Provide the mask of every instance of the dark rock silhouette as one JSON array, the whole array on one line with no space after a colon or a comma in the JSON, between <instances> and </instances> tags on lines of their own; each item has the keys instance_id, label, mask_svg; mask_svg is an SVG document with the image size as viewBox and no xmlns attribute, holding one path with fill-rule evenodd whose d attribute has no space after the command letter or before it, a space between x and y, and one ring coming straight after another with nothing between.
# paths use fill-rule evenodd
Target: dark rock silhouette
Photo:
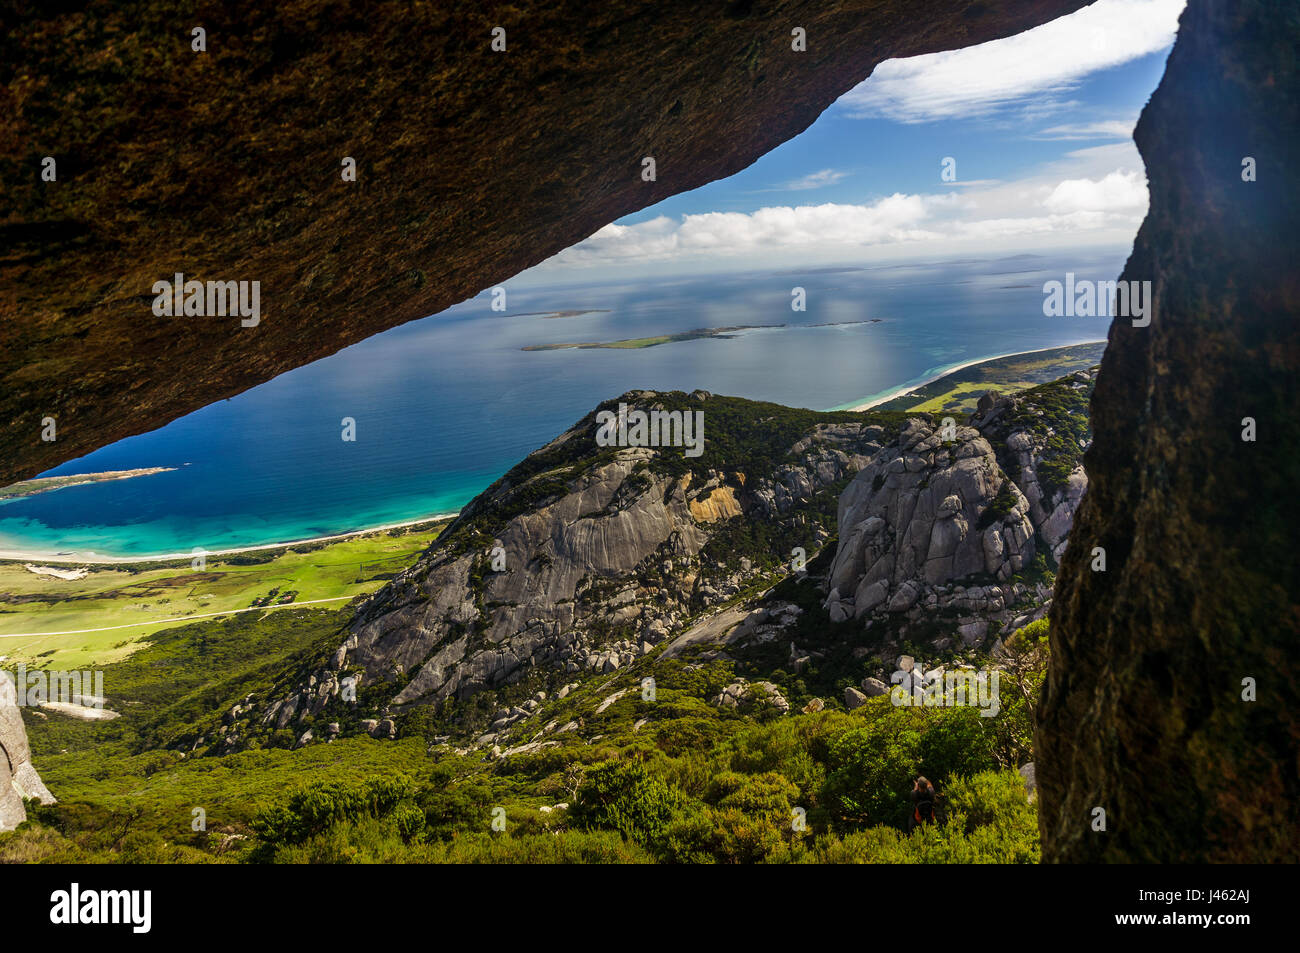
<instances>
[{"instance_id":1,"label":"dark rock silhouette","mask_svg":"<svg viewBox=\"0 0 1300 953\"><path fill-rule=\"evenodd\" d=\"M402 2L153 3L147 12L107 5L22 3L0 16L0 180L0 485L25 478L132 434L141 433L396 325L435 313L544 260L625 214L736 172L801 131L883 59L966 46L1025 30L1083 6L1083 0L906 0L884 5L863 0L751 0L706 8L693 0L524 0L506 5L463 0L414 7ZM260 282L260 324L245 328L238 317L154 317L152 286L181 272L188 280ZM807 30L807 52L792 51L791 30ZM41 181L43 157L55 158L56 182ZM193 52L191 30L206 29L206 52ZM506 52L490 49L496 26L506 29ZM356 160L356 182L341 178L345 156ZM45 418L55 418L58 440L42 441ZM646 156L656 159L656 181L641 179Z\"/></svg>"},{"instance_id":2,"label":"dark rock silhouette","mask_svg":"<svg viewBox=\"0 0 1300 953\"><path fill-rule=\"evenodd\" d=\"M1041 703L1035 754L1045 861L1240 862L1300 860L1300 691L1297 533L1289 505L1300 479L1300 289L1297 176L1300 121L1299 21L1292 3L1190 1L1166 73L1135 129L1150 181L1150 209L1122 278L1153 281L1157 310L1148 328L1115 320L1092 400L1093 445L1084 459L1090 485L1077 514L1052 605L1051 672ZM1243 181L1244 158L1256 160L1257 181ZM1106 571L1092 570L1094 547L1105 549ZM1255 680L1257 701L1243 701L1243 679ZM1105 809L1106 831L1093 831L1094 809ZM1256 422L1256 441L1242 440L1247 417Z\"/></svg>"}]
</instances>

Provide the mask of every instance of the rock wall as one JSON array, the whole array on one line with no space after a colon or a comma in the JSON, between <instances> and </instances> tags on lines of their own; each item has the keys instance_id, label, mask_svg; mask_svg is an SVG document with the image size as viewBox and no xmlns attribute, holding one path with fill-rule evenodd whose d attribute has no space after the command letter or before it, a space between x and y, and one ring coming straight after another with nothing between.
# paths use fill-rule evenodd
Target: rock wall
<instances>
[{"instance_id":1,"label":"rock wall","mask_svg":"<svg viewBox=\"0 0 1300 953\"><path fill-rule=\"evenodd\" d=\"M832 588L827 605L834 622L852 615L860 618L878 607L894 613L910 609L924 592L953 580L981 573L1004 580L1025 567L1033 552L1033 527L1028 518L1028 502L1000 468L990 444L971 427L957 428L948 443L928 424L918 419L908 420L896 444L880 450L850 484L840 500L838 522L841 538L828 582ZM1001 510L994 503L1001 492L1008 496Z\"/></svg>"},{"instance_id":2,"label":"rock wall","mask_svg":"<svg viewBox=\"0 0 1300 953\"><path fill-rule=\"evenodd\" d=\"M744 0L702 5L694 0L518 0L508 3L461 0L412 5L404 0L160 1L143 10L111 4L23 2L0 9L0 346L0 485L26 477L234 394L398 324L435 313L544 260L626 214L736 172L799 132L885 58L962 47L1022 31L1083 6L1084 0ZM261 323L247 328L231 317L157 318L151 311L153 284L181 272L187 279L260 281ZM807 52L792 51L792 28L806 29ZM56 182L41 180L43 157L56 159ZM40 439L45 417L57 421L57 441ZM206 29L206 52L193 51L193 27ZM342 180L343 157L356 160L356 182ZM506 30L507 50L492 51L492 29ZM656 181L641 179L646 156L656 159Z\"/></svg>"},{"instance_id":3,"label":"rock wall","mask_svg":"<svg viewBox=\"0 0 1300 953\"><path fill-rule=\"evenodd\" d=\"M828 576L826 607L833 622L862 618L869 628L877 621L922 622L944 609L958 612L957 636L968 646L980 645L999 624L1009 631L1043 614L1051 596L1038 580L1027 585L1020 577L1041 547L1053 563L1066 551L1073 515L1089 484L1080 464L1087 432L1085 402L1094 375L1081 372L1013 396L984 395L967 426L955 426L948 439L929 417L909 419L896 439L880 449L852 480L838 502L838 548ZM1040 476L1046 457L1056 472L1069 474L1059 487Z\"/></svg>"},{"instance_id":4,"label":"rock wall","mask_svg":"<svg viewBox=\"0 0 1300 953\"><path fill-rule=\"evenodd\" d=\"M1041 701L1035 751L1044 860L1061 862L1256 862L1300 859L1300 542L1290 505L1300 484L1300 198L1297 191L1300 142L1300 15L1294 2L1190 0L1163 79L1140 118L1135 135L1150 181L1150 209L1122 278L1154 282L1157 310L1148 328L1115 320L1092 401L1093 444L1084 462L1090 479L1061 568L1053 607L1051 671ZM1094 547L1105 549L1106 571L1092 570ZM1243 160L1254 159L1256 181L1243 181ZM1255 420L1255 440L1242 440L1246 417ZM1098 808L1105 811L1105 831L1095 830Z\"/></svg>"},{"instance_id":5,"label":"rock wall","mask_svg":"<svg viewBox=\"0 0 1300 953\"><path fill-rule=\"evenodd\" d=\"M359 614L340 664L360 664L372 678L398 664L415 674L393 701L397 704L441 698L501 683L522 666L556 659L570 671L594 667L609 671L627 663L674 630L687 614L738 592L747 571L734 578L700 562L701 549L725 519L777 520L783 511L857 470L876 447L880 428L861 424L838 427L836 447L823 427L819 435L824 444L805 451L806 459L761 478L755 475L732 486L721 472L705 480L656 474L647 466L658 453L679 454L680 450L620 449L613 460L568 477L566 491L559 499L505 520L492 533L491 546L500 546L506 570L483 572L484 552L437 551L401 577ZM600 646L598 632L629 625L639 634L629 642ZM725 516L708 505L721 498L730 500ZM737 494L749 504L750 516L743 516ZM643 407L654 397L637 394Z\"/></svg>"},{"instance_id":6,"label":"rock wall","mask_svg":"<svg viewBox=\"0 0 1300 953\"><path fill-rule=\"evenodd\" d=\"M25 799L36 799L44 803L53 803L55 799L41 780L33 765L24 724L17 704L13 678L8 672L0 672L0 831L12 830L26 819Z\"/></svg>"}]
</instances>

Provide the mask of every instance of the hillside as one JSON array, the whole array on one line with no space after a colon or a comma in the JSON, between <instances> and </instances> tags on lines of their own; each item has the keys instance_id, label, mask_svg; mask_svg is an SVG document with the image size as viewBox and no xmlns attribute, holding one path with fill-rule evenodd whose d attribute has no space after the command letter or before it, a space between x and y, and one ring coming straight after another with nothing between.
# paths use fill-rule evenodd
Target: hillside
<instances>
[{"instance_id":1,"label":"hillside","mask_svg":"<svg viewBox=\"0 0 1300 953\"><path fill-rule=\"evenodd\" d=\"M288 609L262 619L234 615L156 634L148 647L106 668L107 695L122 718L93 726L26 710L34 762L61 803L32 809L37 823L0 842L0 856L338 861L339 836L369 859L766 860L1036 859L1033 805L1016 770L1032 759L1031 706L1042 671L1052 568L1079 487L1091 375L1081 373L1004 398L990 394L964 423L928 415L807 411L709 394L634 392L604 403L477 497L416 561L352 611ZM706 441L699 457L675 448L598 446L598 414L631 408L704 413ZM993 664L1004 676L998 718L982 717L978 708L898 708L888 696L888 683L986 671ZM920 770L943 784L945 824L904 847L906 787ZM164 822L141 820L145 803L160 818L202 802L221 824L163 846ZM889 523L893 569L875 577L863 556L861 523ZM104 834L107 819L127 814L141 831L136 848ZM883 583L890 598L872 606L847 596ZM300 815L323 796L338 813L309 823ZM517 839L505 846L490 827L497 806ZM986 541L993 529L1016 545L995 553ZM279 794L310 782L317 794ZM976 563L952 555L974 545ZM562 830L560 844L535 838Z\"/></svg>"}]
</instances>

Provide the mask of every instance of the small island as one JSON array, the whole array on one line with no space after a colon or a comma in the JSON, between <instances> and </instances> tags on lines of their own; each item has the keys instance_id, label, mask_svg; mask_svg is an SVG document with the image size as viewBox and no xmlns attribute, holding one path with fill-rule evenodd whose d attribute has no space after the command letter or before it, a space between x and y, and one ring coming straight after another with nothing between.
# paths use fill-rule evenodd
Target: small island
<instances>
[{"instance_id":1,"label":"small island","mask_svg":"<svg viewBox=\"0 0 1300 953\"><path fill-rule=\"evenodd\" d=\"M703 328L670 334L606 342L572 342L523 346L520 350L529 351L547 351L551 350L600 348L627 349L647 348L669 343L710 338L727 339L740 331L765 328L785 328L786 324L772 324Z\"/></svg>"},{"instance_id":2,"label":"small island","mask_svg":"<svg viewBox=\"0 0 1300 953\"><path fill-rule=\"evenodd\" d=\"M860 325L881 323L884 319L876 318L871 319L830 322L809 325L807 326L813 328L832 327L836 327Z\"/></svg>"},{"instance_id":3,"label":"small island","mask_svg":"<svg viewBox=\"0 0 1300 953\"><path fill-rule=\"evenodd\" d=\"M511 315L515 317L532 316L539 316L545 319L551 319L575 317L589 314L608 313L610 309L567 309L560 310L537 312L525 312Z\"/></svg>"}]
</instances>

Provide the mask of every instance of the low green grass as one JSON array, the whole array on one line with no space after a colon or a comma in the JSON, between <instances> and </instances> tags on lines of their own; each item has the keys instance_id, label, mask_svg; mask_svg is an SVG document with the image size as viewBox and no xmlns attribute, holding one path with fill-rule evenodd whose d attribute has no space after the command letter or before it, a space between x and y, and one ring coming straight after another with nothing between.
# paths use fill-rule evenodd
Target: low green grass
<instances>
[{"instance_id":1,"label":"low green grass","mask_svg":"<svg viewBox=\"0 0 1300 953\"><path fill-rule=\"evenodd\" d=\"M136 650L145 638L178 623L149 620L177 619L252 607L255 601L275 603L291 592L293 603L335 598L324 606L339 609L354 598L374 591L407 566L437 537L441 524L377 532L334 541L258 552L208 557L204 570L194 571L189 562L95 565L82 580L62 580L29 572L21 562L0 562L0 657L8 668L23 662L30 667L70 670L120 660Z\"/></svg>"}]
</instances>

